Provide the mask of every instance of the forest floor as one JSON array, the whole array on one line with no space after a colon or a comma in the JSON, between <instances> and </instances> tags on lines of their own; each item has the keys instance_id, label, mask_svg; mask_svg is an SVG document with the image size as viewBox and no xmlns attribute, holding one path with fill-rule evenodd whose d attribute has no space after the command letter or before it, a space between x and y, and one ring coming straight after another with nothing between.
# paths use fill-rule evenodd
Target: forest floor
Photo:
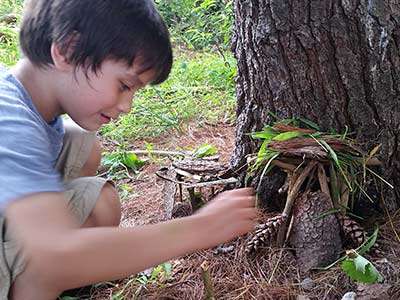
<instances>
[{"instance_id":1,"label":"forest floor","mask_svg":"<svg viewBox=\"0 0 400 300\"><path fill-rule=\"evenodd\" d=\"M400 230L400 213L396 213L382 223L380 231L381 243L384 247L384 255L376 258L370 258L385 278L385 283L371 286L358 285L346 276L339 264L327 271L314 272L309 274L302 274L296 266L296 259L290 248L265 247L252 256L244 253L245 236L228 244L206 251L202 251L176 259L158 267L116 282L99 284L94 287L80 291L80 295L71 295L62 299L107 299L120 300L124 299L193 300L205 299L232 300L246 299L329 300L340 300L346 292L357 292L359 297L355 299L383 299L400 300L400 240L395 229ZM168 167L172 161L167 157L158 156L151 163L147 163L138 174L130 178L117 181L117 185L124 185L129 191L122 201L122 227L129 227L160 222L164 214L164 199L163 190L164 182L154 174L162 167ZM234 126L224 124L210 125L200 127L193 125L186 125L185 131L165 134L152 140L146 139L146 142L151 143L154 150L160 149L174 151L178 148L184 149L205 143L217 146L220 162L228 164L234 143ZM215 298L206 297L201 265L208 264ZM131 149L146 149L143 142L139 140L131 143ZM114 147L104 139L103 143L106 149ZM90 293L90 296L85 296L81 293ZM132 254L133 260L135 254L133 249Z\"/></svg>"}]
</instances>

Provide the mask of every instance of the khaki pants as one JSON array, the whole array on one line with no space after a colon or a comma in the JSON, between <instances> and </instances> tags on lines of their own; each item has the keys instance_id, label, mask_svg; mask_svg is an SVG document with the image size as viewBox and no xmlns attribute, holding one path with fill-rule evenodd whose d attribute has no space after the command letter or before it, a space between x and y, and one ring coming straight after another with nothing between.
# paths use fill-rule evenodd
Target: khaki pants
<instances>
[{"instance_id":1,"label":"khaki pants","mask_svg":"<svg viewBox=\"0 0 400 300\"><path fill-rule=\"evenodd\" d=\"M97 177L78 177L81 169L85 165L91 151L96 138L95 133L83 130L72 121L68 119L64 121L66 131L64 141L64 145L56 165L56 169L63 175L65 188L64 196L71 210L81 224L83 224L93 209L103 187L107 180ZM5 223L4 219L0 214L0 300L6 300L10 288L12 283L15 279L24 269L25 263L18 245Z\"/></svg>"}]
</instances>

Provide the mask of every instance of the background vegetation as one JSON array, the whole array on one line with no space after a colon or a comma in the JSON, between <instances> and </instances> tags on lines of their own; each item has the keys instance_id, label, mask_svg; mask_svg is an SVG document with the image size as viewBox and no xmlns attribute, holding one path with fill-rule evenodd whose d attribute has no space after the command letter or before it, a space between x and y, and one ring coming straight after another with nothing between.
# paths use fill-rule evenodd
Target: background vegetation
<instances>
[{"instance_id":1,"label":"background vegetation","mask_svg":"<svg viewBox=\"0 0 400 300\"><path fill-rule=\"evenodd\" d=\"M175 60L173 69L169 79L161 85L144 89L136 94L131 113L122 117L116 122L102 128L101 133L105 136L117 142L123 150L131 139L144 138L158 135L172 128L179 129L187 122L195 122L199 124L206 122L216 122L222 120L229 122L233 120L235 103L234 86L234 80L236 73L236 64L229 50L229 41L232 25L231 1L213 0L175 0L165 1L157 0L156 3L170 30L173 43ZM23 0L3 0L0 4L0 18L11 14L17 16L17 22L0 21L0 63L10 66L16 63L19 57L18 42L18 25L22 12Z\"/></svg>"}]
</instances>

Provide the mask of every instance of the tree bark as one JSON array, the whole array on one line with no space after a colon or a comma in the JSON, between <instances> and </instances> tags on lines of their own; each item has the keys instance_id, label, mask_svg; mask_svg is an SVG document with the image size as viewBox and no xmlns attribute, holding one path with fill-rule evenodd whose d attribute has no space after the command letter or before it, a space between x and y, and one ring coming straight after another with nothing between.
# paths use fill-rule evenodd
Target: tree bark
<instances>
[{"instance_id":1,"label":"tree bark","mask_svg":"<svg viewBox=\"0 0 400 300\"><path fill-rule=\"evenodd\" d=\"M289 243L294 248L298 265L302 271L307 272L314 268L327 266L338 259L342 250L339 225L335 215L331 214L326 216L320 216L324 213L332 209L332 202L329 196L322 192L315 192L313 193L302 193L296 200L296 205L293 212L293 219L292 230L289 237Z\"/></svg>"},{"instance_id":2,"label":"tree bark","mask_svg":"<svg viewBox=\"0 0 400 300\"><path fill-rule=\"evenodd\" d=\"M340 132L348 131L354 133L351 137L363 143L366 150L371 150L376 144L383 144L378 154L383 164L381 173L385 179L393 185L394 189L384 186L385 204L392 210L400 206L400 20L400 4L398 0L328 0L324 1L308 0L235 0L233 5L235 21L232 48L238 64L238 73L236 85L237 99L237 129L235 146L231 161L232 166L236 168L244 163L247 154L256 152L258 145L245 133L261 130L265 124L274 122L270 111L282 118L301 117L306 118L319 124L322 130L333 128ZM265 181L264 190L277 190L276 183Z\"/></svg>"}]
</instances>

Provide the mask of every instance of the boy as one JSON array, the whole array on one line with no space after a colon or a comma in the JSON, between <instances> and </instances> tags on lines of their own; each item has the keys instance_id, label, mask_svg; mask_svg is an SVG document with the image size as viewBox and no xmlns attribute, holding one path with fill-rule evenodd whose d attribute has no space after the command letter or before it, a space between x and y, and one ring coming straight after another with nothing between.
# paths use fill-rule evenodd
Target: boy
<instances>
[{"instance_id":1,"label":"boy","mask_svg":"<svg viewBox=\"0 0 400 300\"><path fill-rule=\"evenodd\" d=\"M93 132L119 115L130 111L133 94L145 85L162 83L167 77L172 66L172 52L167 30L151 0L33 0L27 2L21 26L20 43L24 57L13 68L0 72L0 176L0 230L0 299L53 300L64 290L98 282L113 280L130 275L178 256L226 242L253 229L256 213L253 189L241 189L222 193L195 215L158 224L131 228L118 228L120 211L118 195L112 184L94 176L100 160L101 148ZM63 124L61 114L68 114L73 121Z\"/></svg>"}]
</instances>

